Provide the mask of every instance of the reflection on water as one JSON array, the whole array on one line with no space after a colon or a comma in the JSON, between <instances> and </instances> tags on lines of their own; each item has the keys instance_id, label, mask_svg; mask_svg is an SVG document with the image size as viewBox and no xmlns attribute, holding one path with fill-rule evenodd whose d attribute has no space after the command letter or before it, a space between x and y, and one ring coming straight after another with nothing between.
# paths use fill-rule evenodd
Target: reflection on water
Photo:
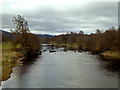
<instances>
[{"instance_id":1,"label":"reflection on water","mask_svg":"<svg viewBox=\"0 0 120 90\"><path fill-rule=\"evenodd\" d=\"M19 70L18 72L17 72L19 76L21 76L25 74L25 72L26 74L30 66L35 64L36 61L37 63L37 58L40 58L40 55L39 57L31 58L27 58L23 60L23 65L21 66L15 67L20 69Z\"/></svg>"},{"instance_id":2,"label":"reflection on water","mask_svg":"<svg viewBox=\"0 0 120 90\"><path fill-rule=\"evenodd\" d=\"M50 47L46 46L46 50L43 50L43 54L33 59L26 59L23 64L23 66L19 66L15 67L12 74L10 79L4 82L2 82L2 87L7 88L31 88L117 88L118 86L118 76L117 71L113 72L114 71L109 68L108 62L104 61L101 60L100 56L96 55L93 55L88 52L76 52L70 51L64 52L64 48L57 48L59 49L54 48L54 50L55 52L50 53L49 50L51 50Z\"/></svg>"}]
</instances>

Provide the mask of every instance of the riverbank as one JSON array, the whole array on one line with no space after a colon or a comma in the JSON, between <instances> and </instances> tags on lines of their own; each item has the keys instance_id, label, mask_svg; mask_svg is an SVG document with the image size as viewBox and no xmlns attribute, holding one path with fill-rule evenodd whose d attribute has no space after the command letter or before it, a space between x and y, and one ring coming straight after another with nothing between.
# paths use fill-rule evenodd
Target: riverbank
<instances>
[{"instance_id":1,"label":"riverbank","mask_svg":"<svg viewBox=\"0 0 120 90\"><path fill-rule=\"evenodd\" d=\"M119 59L120 61L120 51L106 51L102 53L99 54L101 55L107 59L112 60Z\"/></svg>"},{"instance_id":2,"label":"riverbank","mask_svg":"<svg viewBox=\"0 0 120 90\"><path fill-rule=\"evenodd\" d=\"M16 51L12 48L12 44L8 42L4 42L1 44L2 48L2 61L0 62L2 65L2 76L1 74L2 78L2 81L4 81L10 78L10 74L12 73L13 67L15 67L17 65L22 63L22 61L21 61L24 57L18 50ZM19 48L19 47L20 46L16 47Z\"/></svg>"},{"instance_id":3,"label":"riverbank","mask_svg":"<svg viewBox=\"0 0 120 90\"><path fill-rule=\"evenodd\" d=\"M84 46L80 48L77 43L75 43L71 46L70 44L64 44L54 43L50 42L49 44L52 44L58 47L66 47L70 49L71 50L78 50L89 51L94 54L98 54L105 58L109 60L120 60L120 51L105 51L102 53L97 50L92 50L92 51L88 49Z\"/></svg>"}]
</instances>

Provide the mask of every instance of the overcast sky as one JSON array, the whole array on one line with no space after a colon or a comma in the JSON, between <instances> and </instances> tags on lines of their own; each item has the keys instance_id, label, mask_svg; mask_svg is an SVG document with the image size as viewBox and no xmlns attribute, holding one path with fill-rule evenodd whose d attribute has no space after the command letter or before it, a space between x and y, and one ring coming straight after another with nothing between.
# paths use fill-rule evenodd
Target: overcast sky
<instances>
[{"instance_id":1,"label":"overcast sky","mask_svg":"<svg viewBox=\"0 0 120 90\"><path fill-rule=\"evenodd\" d=\"M82 30L86 33L92 33L96 31L96 29L105 30L111 27L117 27L118 25L118 3L116 2L85 2L86 0L84 2L80 0L37 0L3 0L1 5L0 6L2 6L2 10L0 10L0 16L2 16L2 26L0 23L0 27L1 29L9 31L10 29L10 28L14 30L14 26L12 20L13 16L17 16L18 14L24 17L28 22L31 32L35 33L54 34L60 34L72 31L73 32L78 32L81 30Z\"/></svg>"}]
</instances>

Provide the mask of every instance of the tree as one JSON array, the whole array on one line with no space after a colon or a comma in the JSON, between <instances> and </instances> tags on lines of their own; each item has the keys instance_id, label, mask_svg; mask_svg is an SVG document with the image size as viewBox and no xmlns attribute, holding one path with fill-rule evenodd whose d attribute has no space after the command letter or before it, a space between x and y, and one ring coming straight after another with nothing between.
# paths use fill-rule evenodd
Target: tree
<instances>
[{"instance_id":1,"label":"tree","mask_svg":"<svg viewBox=\"0 0 120 90\"><path fill-rule=\"evenodd\" d=\"M75 39L75 34L72 32L70 32L69 36L68 34L68 39L67 40L70 45L70 49L74 48L72 47L76 40Z\"/></svg>"},{"instance_id":2,"label":"tree","mask_svg":"<svg viewBox=\"0 0 120 90\"><path fill-rule=\"evenodd\" d=\"M15 29L13 32L11 29L11 31L16 37L14 41L13 42L14 46L18 45L19 43L20 45L20 49L21 53L25 56L33 56L38 54L40 47L40 40L36 35L32 34L31 33L29 29L27 21L22 17L19 15L17 16L19 17L15 17L14 16L13 21L15 25Z\"/></svg>"},{"instance_id":3,"label":"tree","mask_svg":"<svg viewBox=\"0 0 120 90\"><path fill-rule=\"evenodd\" d=\"M85 33L82 31L80 31L79 34L83 35Z\"/></svg>"},{"instance_id":4,"label":"tree","mask_svg":"<svg viewBox=\"0 0 120 90\"><path fill-rule=\"evenodd\" d=\"M96 34L101 34L102 33L98 28L96 31Z\"/></svg>"}]
</instances>

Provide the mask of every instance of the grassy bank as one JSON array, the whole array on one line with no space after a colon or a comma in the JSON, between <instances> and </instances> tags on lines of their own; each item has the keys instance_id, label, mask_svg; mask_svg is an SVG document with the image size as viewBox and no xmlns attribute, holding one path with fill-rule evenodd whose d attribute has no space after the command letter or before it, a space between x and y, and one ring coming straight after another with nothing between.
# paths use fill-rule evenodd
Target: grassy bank
<instances>
[{"instance_id":1,"label":"grassy bank","mask_svg":"<svg viewBox=\"0 0 120 90\"><path fill-rule=\"evenodd\" d=\"M103 53L101 53L102 56L110 60L116 59L120 59L120 51L106 51Z\"/></svg>"},{"instance_id":2,"label":"grassy bank","mask_svg":"<svg viewBox=\"0 0 120 90\"><path fill-rule=\"evenodd\" d=\"M8 79L10 76L10 75L12 72L13 67L17 65L18 64L22 63L21 60L23 59L23 55L18 51L16 51L12 48L12 44L8 42L3 42L1 46L0 44L1 47L2 45L2 61L0 62L2 65L2 79L3 81ZM19 48L19 45L16 47Z\"/></svg>"},{"instance_id":3,"label":"grassy bank","mask_svg":"<svg viewBox=\"0 0 120 90\"><path fill-rule=\"evenodd\" d=\"M96 51L94 50L91 51L85 48L88 48L84 45L83 44L82 50L85 51L87 50L93 53L97 53L101 55L105 58L109 60L120 59L120 51L106 51L102 53L100 53L96 48ZM51 42L48 44L54 44L55 46L59 46L60 47L65 46L72 50L79 50L79 47L77 43L74 43L72 46L69 44L64 45L66 44L53 43Z\"/></svg>"}]
</instances>

